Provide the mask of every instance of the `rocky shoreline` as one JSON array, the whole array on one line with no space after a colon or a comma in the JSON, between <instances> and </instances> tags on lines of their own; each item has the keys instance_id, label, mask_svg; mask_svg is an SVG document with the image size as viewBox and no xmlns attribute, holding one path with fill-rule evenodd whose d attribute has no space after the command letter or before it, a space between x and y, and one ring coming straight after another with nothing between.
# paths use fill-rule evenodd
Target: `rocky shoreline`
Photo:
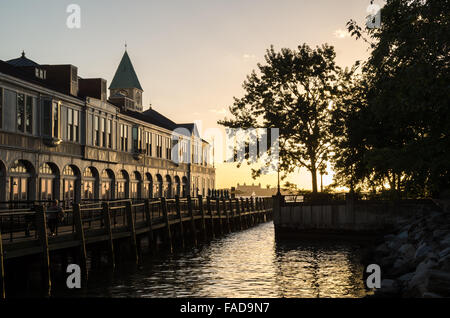
<instances>
[{"instance_id":1,"label":"rocky shoreline","mask_svg":"<svg viewBox=\"0 0 450 318\"><path fill-rule=\"evenodd\" d=\"M429 298L450 297L450 214L447 208L440 210L436 208L435 210L421 212L410 218L399 220L396 229L390 234L384 236L383 243L375 247L373 254L373 262L381 266L381 289L375 290L374 297L408 297Z\"/></svg>"}]
</instances>

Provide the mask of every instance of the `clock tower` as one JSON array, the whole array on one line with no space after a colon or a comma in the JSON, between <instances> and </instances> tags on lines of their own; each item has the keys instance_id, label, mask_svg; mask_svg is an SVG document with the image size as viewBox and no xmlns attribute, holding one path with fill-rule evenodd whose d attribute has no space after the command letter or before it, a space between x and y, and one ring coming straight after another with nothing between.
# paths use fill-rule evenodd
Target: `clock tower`
<instances>
[{"instance_id":1,"label":"clock tower","mask_svg":"<svg viewBox=\"0 0 450 318\"><path fill-rule=\"evenodd\" d=\"M130 110L142 112L143 108L142 103L142 95L143 91L133 66L126 50L125 50L124 54L115 74L110 86L109 85L110 97L109 99L111 103L120 107L124 110Z\"/></svg>"}]
</instances>

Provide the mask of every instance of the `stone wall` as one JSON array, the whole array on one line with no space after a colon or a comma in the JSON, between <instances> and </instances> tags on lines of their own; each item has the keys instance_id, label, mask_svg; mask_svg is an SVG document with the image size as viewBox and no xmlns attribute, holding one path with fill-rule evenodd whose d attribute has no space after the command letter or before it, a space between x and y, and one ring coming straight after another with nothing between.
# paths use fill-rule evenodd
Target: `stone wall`
<instances>
[{"instance_id":1,"label":"stone wall","mask_svg":"<svg viewBox=\"0 0 450 318\"><path fill-rule=\"evenodd\" d=\"M401 219L413 216L436 206L431 200L404 200L395 202L385 201L356 201L352 200L327 202L284 202L283 196L275 200L274 213L274 223L276 228L281 229L287 229L301 231L346 231L351 232L384 230L395 225Z\"/></svg>"}]
</instances>

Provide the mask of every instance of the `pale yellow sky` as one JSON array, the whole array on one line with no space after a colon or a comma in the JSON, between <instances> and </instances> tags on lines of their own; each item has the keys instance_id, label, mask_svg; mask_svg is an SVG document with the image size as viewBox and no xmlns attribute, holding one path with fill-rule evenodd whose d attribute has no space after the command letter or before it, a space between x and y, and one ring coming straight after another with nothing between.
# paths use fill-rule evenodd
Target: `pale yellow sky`
<instances>
[{"instance_id":1,"label":"pale yellow sky","mask_svg":"<svg viewBox=\"0 0 450 318\"><path fill-rule=\"evenodd\" d=\"M0 46L0 60L6 60L18 57L24 49L27 57L41 64L72 64L77 66L81 77L101 77L110 82L123 54L125 41L128 46L128 51L144 91L143 99L147 105L151 102L155 109L178 123L201 121L204 129L219 128L216 122L229 114L227 108L233 103L233 96L239 97L243 95L242 84L247 74L257 67L257 63L264 61L265 50L273 44L277 50L283 47L295 48L304 42L313 47L326 42L336 47L338 66L351 66L357 59L363 60L368 56L367 47L363 42L350 38L345 30L346 21L353 19L363 23L370 0L189 0L154 1L144 0L125 1L117 0L76 1L56 0L30 1L24 0L0 1L0 36L6 45ZM237 183L256 183L276 185L276 176L266 176L254 181L250 178L250 169L236 169L228 165L218 165L216 187L228 187ZM67 5L77 3L81 9L81 29L67 29ZM311 188L310 175L302 171L289 180L299 184L299 188ZM378 0L378 4L383 5L384 1Z\"/></svg>"}]
</instances>

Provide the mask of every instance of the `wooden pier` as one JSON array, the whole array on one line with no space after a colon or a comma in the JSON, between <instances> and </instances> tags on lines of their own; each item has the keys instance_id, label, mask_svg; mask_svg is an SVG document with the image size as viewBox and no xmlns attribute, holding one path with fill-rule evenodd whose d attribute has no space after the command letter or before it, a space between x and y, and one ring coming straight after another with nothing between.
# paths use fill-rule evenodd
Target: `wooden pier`
<instances>
[{"instance_id":1,"label":"wooden pier","mask_svg":"<svg viewBox=\"0 0 450 318\"><path fill-rule=\"evenodd\" d=\"M141 241L146 240L153 251L161 245L165 246L172 253L174 246L184 247L187 243L195 245L200 241L206 241L223 234L248 228L262 222L272 220L272 198L204 198L200 197L188 198L133 200L132 199L74 204L72 208L64 210L64 218L56 222L56 226L52 227L49 221L57 213L50 208L40 204L28 209L0 210L0 298L5 297L5 279L9 274L5 264L9 261L30 256L40 256L42 264L42 276L47 289L51 290L51 254L58 252L76 251L74 256L83 270L87 268L87 250L93 246L102 246L102 252L107 252L109 264L114 268L117 256L114 250L125 243L128 251L127 257L139 264Z\"/></svg>"}]
</instances>

